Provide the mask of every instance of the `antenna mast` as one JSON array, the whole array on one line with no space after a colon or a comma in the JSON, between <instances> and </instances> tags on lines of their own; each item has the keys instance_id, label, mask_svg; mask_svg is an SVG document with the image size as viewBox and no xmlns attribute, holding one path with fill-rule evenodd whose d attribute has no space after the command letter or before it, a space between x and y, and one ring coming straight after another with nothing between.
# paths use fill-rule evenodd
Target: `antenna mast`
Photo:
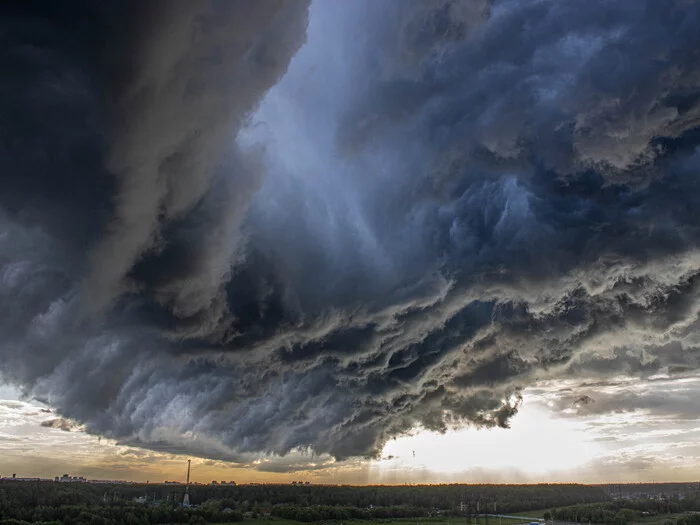
<instances>
[{"instance_id":1,"label":"antenna mast","mask_svg":"<svg viewBox=\"0 0 700 525\"><path fill-rule=\"evenodd\" d=\"M183 501L183 506L188 506L190 505L189 500L189 494L190 474L190 470L191 460L188 459L188 463L187 476L185 493Z\"/></svg>"}]
</instances>

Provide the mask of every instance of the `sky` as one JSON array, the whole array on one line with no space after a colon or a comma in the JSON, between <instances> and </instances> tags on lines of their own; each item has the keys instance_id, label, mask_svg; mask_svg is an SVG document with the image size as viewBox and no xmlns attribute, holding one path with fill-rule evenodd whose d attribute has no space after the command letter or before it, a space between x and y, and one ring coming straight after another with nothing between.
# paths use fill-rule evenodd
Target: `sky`
<instances>
[{"instance_id":1,"label":"sky","mask_svg":"<svg viewBox=\"0 0 700 525\"><path fill-rule=\"evenodd\" d=\"M513 418L510 429L462 429L439 433L418 430L387 443L379 459L336 462L326 461L311 470L297 458L297 467L281 468L280 458L262 458L262 462L240 464L135 448L87 434L79 424L60 418L42 403L19 401L20 392L5 387L0 404L0 444L3 457L1 476L51 477L66 474L86 476L90 479L126 480L143 482L184 481L187 459L192 459L192 479L197 482L230 481L254 483L304 481L335 484L474 483L538 483L567 482L590 483L626 483L656 481L696 481L700 455L700 418L694 413L672 415L660 410L630 410L602 417L596 414L581 414L573 408L561 408L560 385L544 385L525 392L523 409ZM691 397L700 385L700 377L672 381L661 377L655 379L660 393L669 398ZM647 389L635 382L621 379L618 384L605 388L607 396L645 395Z\"/></svg>"},{"instance_id":2,"label":"sky","mask_svg":"<svg viewBox=\"0 0 700 525\"><path fill-rule=\"evenodd\" d=\"M700 222L695 204L700 153L700 2L692 0L383 0L115 1L58 3L16 0L0 6L0 30L6 37L0 84L0 431L2 470L50 478L65 471L94 478L152 480L181 478L187 458L195 458L195 479L288 480L347 483L580 481L593 482L693 480L700 460L696 399L700 391L697 284L700 273Z\"/></svg>"}]
</instances>

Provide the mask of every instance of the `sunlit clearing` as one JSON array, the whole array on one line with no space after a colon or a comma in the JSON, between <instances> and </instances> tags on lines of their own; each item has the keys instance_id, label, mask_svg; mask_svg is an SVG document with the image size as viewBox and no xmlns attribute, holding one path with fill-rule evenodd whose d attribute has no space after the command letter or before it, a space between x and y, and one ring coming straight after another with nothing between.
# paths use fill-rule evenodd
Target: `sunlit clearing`
<instances>
[{"instance_id":1,"label":"sunlit clearing","mask_svg":"<svg viewBox=\"0 0 700 525\"><path fill-rule=\"evenodd\" d=\"M483 429L467 428L443 434L422 430L413 435L392 440L384 448L383 459L373 465L381 471L398 468L421 470L443 473L457 473L473 469L488 470L518 470L533 474L569 469L583 465L603 452L602 448L584 428L582 424L566 419L556 419L543 408L526 404L513 420L510 429Z\"/></svg>"}]
</instances>

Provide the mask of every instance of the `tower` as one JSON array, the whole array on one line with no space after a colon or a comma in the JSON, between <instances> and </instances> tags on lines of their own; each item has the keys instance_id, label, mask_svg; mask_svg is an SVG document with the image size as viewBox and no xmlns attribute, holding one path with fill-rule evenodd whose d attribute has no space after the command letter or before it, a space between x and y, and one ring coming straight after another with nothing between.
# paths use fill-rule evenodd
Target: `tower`
<instances>
[{"instance_id":1,"label":"tower","mask_svg":"<svg viewBox=\"0 0 700 525\"><path fill-rule=\"evenodd\" d=\"M189 490L190 474L190 470L191 460L188 459L188 463L187 476L185 493L183 501L183 506L188 506L190 505L189 498Z\"/></svg>"}]
</instances>

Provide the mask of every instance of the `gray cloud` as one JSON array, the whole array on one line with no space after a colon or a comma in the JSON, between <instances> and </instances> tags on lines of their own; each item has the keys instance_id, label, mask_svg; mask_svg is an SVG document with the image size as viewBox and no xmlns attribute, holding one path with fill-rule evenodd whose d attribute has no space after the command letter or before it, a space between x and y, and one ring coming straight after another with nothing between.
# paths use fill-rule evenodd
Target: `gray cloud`
<instances>
[{"instance_id":1,"label":"gray cloud","mask_svg":"<svg viewBox=\"0 0 700 525\"><path fill-rule=\"evenodd\" d=\"M75 429L76 425L72 422L63 418L57 418L49 420L43 421L41 423L42 428L43 427L59 429L63 431L69 432Z\"/></svg>"},{"instance_id":2,"label":"gray cloud","mask_svg":"<svg viewBox=\"0 0 700 525\"><path fill-rule=\"evenodd\" d=\"M642 382L632 382L628 379L617 382L611 381L589 385L583 384L576 387L576 398L563 394L550 407L568 417L593 416L628 413L638 413L649 419L649 424L654 426L665 420L695 422L700 416L692 401L700 383L698 376L662 376ZM632 432L628 428L623 432Z\"/></svg>"},{"instance_id":3,"label":"gray cloud","mask_svg":"<svg viewBox=\"0 0 700 525\"><path fill-rule=\"evenodd\" d=\"M3 7L10 45L0 60L18 73L3 81L1 164L7 174L0 188L0 348L5 376L95 433L140 446L244 463L260 456L307 452L317 456L260 467L272 471L356 456L378 456L385 441L421 425L437 431L465 424L505 427L521 405L520 389L537 381L573 378L604 382L620 374L649 381L657 373L685 374L697 369L698 241L697 198L699 90L697 2L468 1L313 3L275 1L211 2L154 2L121 11L109 2L91 10L78 2L65 9L20 2ZM577 410L605 411L609 400L591 391L595 403L577 402ZM31 32L13 31L17 20L30 23ZM577 391L567 406L589 394Z\"/></svg>"},{"instance_id":4,"label":"gray cloud","mask_svg":"<svg viewBox=\"0 0 700 525\"><path fill-rule=\"evenodd\" d=\"M588 395L583 395L575 400L573 403L574 406L579 405L588 405L595 402L593 398Z\"/></svg>"}]
</instances>

